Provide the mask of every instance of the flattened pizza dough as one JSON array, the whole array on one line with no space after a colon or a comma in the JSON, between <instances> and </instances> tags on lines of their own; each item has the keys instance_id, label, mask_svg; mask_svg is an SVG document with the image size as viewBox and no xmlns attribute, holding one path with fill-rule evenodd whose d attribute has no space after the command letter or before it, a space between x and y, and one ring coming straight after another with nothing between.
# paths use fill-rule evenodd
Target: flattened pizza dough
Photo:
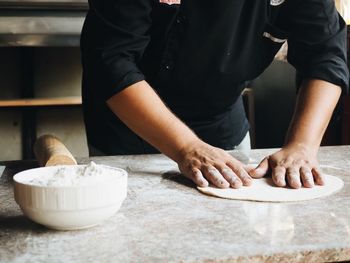
<instances>
[{"instance_id":1,"label":"flattened pizza dough","mask_svg":"<svg viewBox=\"0 0 350 263\"><path fill-rule=\"evenodd\" d=\"M199 191L205 194L221 198L238 200L242 200L266 202L292 202L309 200L318 198L328 196L337 192L344 186L344 182L337 177L329 175L325 175L325 186L315 186L312 188L304 188L296 189L275 187L271 178L254 179L253 184L248 187L243 187L239 189L234 189L230 188L226 189L221 189L211 186L203 188L201 187L197 187Z\"/></svg>"}]
</instances>

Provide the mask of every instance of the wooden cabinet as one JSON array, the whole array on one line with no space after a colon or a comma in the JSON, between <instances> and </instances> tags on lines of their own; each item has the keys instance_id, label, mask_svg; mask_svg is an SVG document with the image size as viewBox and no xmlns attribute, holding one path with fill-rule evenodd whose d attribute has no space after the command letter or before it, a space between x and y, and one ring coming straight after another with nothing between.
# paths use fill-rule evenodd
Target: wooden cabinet
<instances>
[{"instance_id":1,"label":"wooden cabinet","mask_svg":"<svg viewBox=\"0 0 350 263\"><path fill-rule=\"evenodd\" d=\"M32 147L33 142L36 138L36 117L38 110L61 107L79 107L81 104L81 96L69 97L65 97L55 96L42 98L38 98L35 93L34 82L33 62L35 58L35 51L40 48L65 47L79 47L80 34L87 8L87 0L60 1L0 1L0 48L16 48L20 49L20 64L18 68L20 83L20 89L18 98L12 99L0 99L0 110L3 111L14 109L21 112L22 116L22 130L21 134L22 148L22 159L28 159L33 157Z\"/></svg>"}]
</instances>

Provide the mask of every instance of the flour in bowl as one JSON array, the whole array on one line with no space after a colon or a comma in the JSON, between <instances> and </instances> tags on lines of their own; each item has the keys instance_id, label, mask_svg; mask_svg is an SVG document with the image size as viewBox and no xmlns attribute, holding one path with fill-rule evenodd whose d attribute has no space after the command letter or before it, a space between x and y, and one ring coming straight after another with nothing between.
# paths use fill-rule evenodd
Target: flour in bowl
<instances>
[{"instance_id":1,"label":"flour in bowl","mask_svg":"<svg viewBox=\"0 0 350 263\"><path fill-rule=\"evenodd\" d=\"M122 176L122 174L117 170L107 166L99 165L91 161L90 164L82 166L66 166L48 167L47 173L38 175L31 179L26 182L27 184L42 186L59 187L82 186L89 186L108 181L108 180L115 179L117 175Z\"/></svg>"}]
</instances>

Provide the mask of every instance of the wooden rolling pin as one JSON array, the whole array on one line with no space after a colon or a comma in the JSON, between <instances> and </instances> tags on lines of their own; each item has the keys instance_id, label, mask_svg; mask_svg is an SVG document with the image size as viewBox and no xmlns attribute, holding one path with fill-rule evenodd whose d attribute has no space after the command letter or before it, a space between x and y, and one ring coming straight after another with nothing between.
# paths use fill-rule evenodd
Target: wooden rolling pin
<instances>
[{"instance_id":1,"label":"wooden rolling pin","mask_svg":"<svg viewBox=\"0 0 350 263\"><path fill-rule=\"evenodd\" d=\"M76 165L77 163L74 157L60 140L56 137L52 135L44 135L38 138L34 145L34 152L37 159L41 167L42 166L46 166L67 165Z\"/></svg>"}]
</instances>

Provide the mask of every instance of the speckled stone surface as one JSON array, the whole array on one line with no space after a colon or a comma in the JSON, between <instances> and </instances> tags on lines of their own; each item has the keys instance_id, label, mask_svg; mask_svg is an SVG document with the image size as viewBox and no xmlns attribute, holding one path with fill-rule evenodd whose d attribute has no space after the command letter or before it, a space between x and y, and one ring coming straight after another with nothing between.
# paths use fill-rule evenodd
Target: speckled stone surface
<instances>
[{"instance_id":1,"label":"speckled stone surface","mask_svg":"<svg viewBox=\"0 0 350 263\"><path fill-rule=\"evenodd\" d=\"M13 199L12 177L15 172L35 166L35 162L14 162L0 163L7 166L0 179L0 262L204 262L325 262L350 260L350 146L348 147L332 147L322 148L320 152L320 161L325 172L340 177L345 183L343 190L332 196L305 202L281 204L275 203L260 203L219 199L200 194L189 181L172 172L176 170L176 164L161 155L147 156L129 156L92 158L95 162L127 169L129 173L128 196L119 212L99 226L86 230L63 232L49 230L26 219ZM249 153L250 162L255 163L274 150L255 150ZM248 157L233 151L236 157L248 162ZM87 163L89 159L82 159L79 163Z\"/></svg>"}]
</instances>

